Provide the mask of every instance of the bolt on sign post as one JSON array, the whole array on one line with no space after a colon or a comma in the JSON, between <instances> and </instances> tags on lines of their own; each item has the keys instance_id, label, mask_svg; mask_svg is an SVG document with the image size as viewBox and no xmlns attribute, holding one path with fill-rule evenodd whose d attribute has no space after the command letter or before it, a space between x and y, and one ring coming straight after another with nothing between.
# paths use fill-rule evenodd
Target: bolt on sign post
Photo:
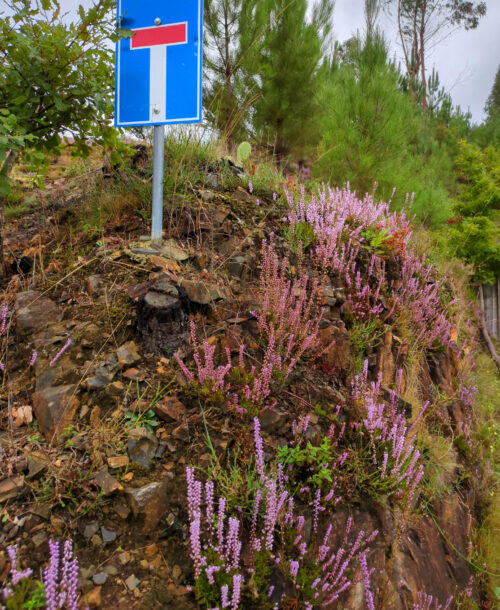
<instances>
[{"instance_id":1,"label":"bolt on sign post","mask_svg":"<svg viewBox=\"0 0 500 610\"><path fill-rule=\"evenodd\" d=\"M115 125L122 128L154 126L153 199L152 224L152 240L161 240L163 220L164 125L200 122L202 118L203 0L117 0L117 24L120 29L132 32L132 37L118 40L116 50L116 84Z\"/></svg>"}]
</instances>

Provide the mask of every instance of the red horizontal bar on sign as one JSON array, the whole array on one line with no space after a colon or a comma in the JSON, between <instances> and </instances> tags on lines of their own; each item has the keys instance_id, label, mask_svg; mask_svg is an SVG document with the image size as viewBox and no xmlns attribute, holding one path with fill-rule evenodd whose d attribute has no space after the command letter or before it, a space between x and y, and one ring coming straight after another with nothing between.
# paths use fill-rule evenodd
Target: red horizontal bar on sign
<instances>
[{"instance_id":1,"label":"red horizontal bar on sign","mask_svg":"<svg viewBox=\"0 0 500 610\"><path fill-rule=\"evenodd\" d=\"M131 48L136 49L164 45L183 44L187 43L187 23L176 24L147 28L136 30L131 40Z\"/></svg>"}]
</instances>

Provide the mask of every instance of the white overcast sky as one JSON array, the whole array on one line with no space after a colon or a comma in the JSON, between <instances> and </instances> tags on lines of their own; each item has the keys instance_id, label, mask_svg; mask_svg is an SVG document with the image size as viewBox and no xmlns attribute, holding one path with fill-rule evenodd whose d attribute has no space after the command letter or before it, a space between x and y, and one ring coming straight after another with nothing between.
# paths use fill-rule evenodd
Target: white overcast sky
<instances>
[{"instance_id":1,"label":"white overcast sky","mask_svg":"<svg viewBox=\"0 0 500 610\"><path fill-rule=\"evenodd\" d=\"M475 122L480 122L484 116L484 105L492 87L496 72L500 64L500 0L487 0L487 14L481 21L477 30L467 32L460 30L453 33L430 53L427 60L427 67L429 72L435 67L439 74L441 83L451 94L455 104L459 104L464 110L470 108ZM336 0L334 23L335 37L341 41L351 36L357 29L364 30L364 0ZM381 15L380 22L393 52L399 56L400 51L395 27L386 16Z\"/></svg>"},{"instance_id":2,"label":"white overcast sky","mask_svg":"<svg viewBox=\"0 0 500 610\"><path fill-rule=\"evenodd\" d=\"M488 9L486 17L482 19L479 28L474 31L458 31L454 33L436 47L427 59L428 70L435 66L439 73L441 82L452 95L455 104L459 104L464 110L471 109L474 122L480 122L484 118L483 107L492 87L496 71L500 64L500 0L486 0ZM343 42L358 30L362 31L364 26L364 0L336 0L333 26L336 39ZM382 15L380 23L385 32L393 54L399 55L399 48L395 29L386 16ZM61 0L62 9L72 11L80 5L89 6L92 0ZM4 1L0 0L0 9Z\"/></svg>"}]
</instances>

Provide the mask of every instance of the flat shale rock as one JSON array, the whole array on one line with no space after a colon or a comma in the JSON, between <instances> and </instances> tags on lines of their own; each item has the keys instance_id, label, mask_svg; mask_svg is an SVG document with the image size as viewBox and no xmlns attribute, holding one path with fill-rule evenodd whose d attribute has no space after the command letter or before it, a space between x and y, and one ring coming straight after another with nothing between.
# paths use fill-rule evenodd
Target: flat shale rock
<instances>
[{"instance_id":1,"label":"flat shale rock","mask_svg":"<svg viewBox=\"0 0 500 610\"><path fill-rule=\"evenodd\" d=\"M127 444L127 451L131 462L137 463L145 468L149 468L152 461L155 457L158 446L158 439L144 428L138 428L131 431L129 435L130 437Z\"/></svg>"},{"instance_id":2,"label":"flat shale rock","mask_svg":"<svg viewBox=\"0 0 500 610\"><path fill-rule=\"evenodd\" d=\"M38 331L43 329L49 324L61 321L63 315L61 310L54 302L37 291L26 291L17 294L16 299L15 308L18 330L23 331Z\"/></svg>"},{"instance_id":3,"label":"flat shale rock","mask_svg":"<svg viewBox=\"0 0 500 610\"><path fill-rule=\"evenodd\" d=\"M197 304L204 305L209 305L215 301L224 299L226 296L224 289L214 284L207 283L203 281L187 280L182 280L182 286L185 290L190 301Z\"/></svg>"},{"instance_id":4,"label":"flat shale rock","mask_svg":"<svg viewBox=\"0 0 500 610\"><path fill-rule=\"evenodd\" d=\"M75 395L76 385L66 385L64 386L48 387L38 392L34 393L32 398L34 411L40 430L44 435L48 441L56 441L60 434L68 427L72 424L76 411L80 404L78 399Z\"/></svg>"},{"instance_id":5,"label":"flat shale rock","mask_svg":"<svg viewBox=\"0 0 500 610\"><path fill-rule=\"evenodd\" d=\"M24 476L16 476L0 481L0 504L10 499L13 499L21 495L24 489Z\"/></svg>"}]
</instances>

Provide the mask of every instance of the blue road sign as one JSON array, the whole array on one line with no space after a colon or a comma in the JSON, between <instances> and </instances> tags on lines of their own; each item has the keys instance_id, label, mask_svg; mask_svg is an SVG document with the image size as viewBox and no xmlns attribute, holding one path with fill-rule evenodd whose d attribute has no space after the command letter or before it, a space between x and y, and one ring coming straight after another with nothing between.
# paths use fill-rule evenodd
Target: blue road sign
<instances>
[{"instance_id":1,"label":"blue road sign","mask_svg":"<svg viewBox=\"0 0 500 610\"><path fill-rule=\"evenodd\" d=\"M118 41L116 51L116 102L115 125L121 127L144 126L200 122L202 118L203 0L118 0L117 14L119 27L134 31L132 38Z\"/></svg>"}]
</instances>

